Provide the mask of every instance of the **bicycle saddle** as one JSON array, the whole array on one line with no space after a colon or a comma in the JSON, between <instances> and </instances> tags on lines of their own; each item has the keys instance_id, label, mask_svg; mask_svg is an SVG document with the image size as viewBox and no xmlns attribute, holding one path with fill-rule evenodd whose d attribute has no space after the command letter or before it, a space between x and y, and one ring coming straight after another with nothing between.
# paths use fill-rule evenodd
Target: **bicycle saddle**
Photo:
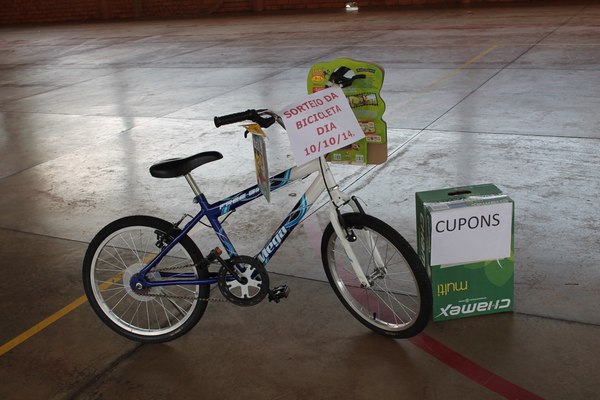
<instances>
[{"instance_id":1,"label":"bicycle saddle","mask_svg":"<svg viewBox=\"0 0 600 400\"><path fill-rule=\"evenodd\" d=\"M196 154L192 156L184 158L177 158L165 160L151 166L150 169L150 173L153 177L160 178L171 178L183 176L189 173L196 168L204 164L224 158L220 152L214 151L209 151Z\"/></svg>"}]
</instances>

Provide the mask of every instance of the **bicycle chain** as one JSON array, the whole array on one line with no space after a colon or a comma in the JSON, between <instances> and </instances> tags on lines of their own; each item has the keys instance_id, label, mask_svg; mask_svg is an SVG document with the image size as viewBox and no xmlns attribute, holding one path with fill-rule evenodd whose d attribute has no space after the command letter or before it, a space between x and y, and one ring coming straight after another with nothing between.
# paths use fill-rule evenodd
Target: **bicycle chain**
<instances>
[{"instance_id":1,"label":"bicycle chain","mask_svg":"<svg viewBox=\"0 0 600 400\"><path fill-rule=\"evenodd\" d=\"M226 303L230 302L226 299L220 298L204 298L187 296L183 296L169 295L164 294L136 293L142 296L164 298L175 299L196 300L206 302L221 302Z\"/></svg>"},{"instance_id":2,"label":"bicycle chain","mask_svg":"<svg viewBox=\"0 0 600 400\"><path fill-rule=\"evenodd\" d=\"M244 305L241 300L235 299L234 301L232 296L228 299L227 297L223 298L204 298L188 296L183 296L163 294L136 292L138 295L150 297L164 298L177 299L192 300L196 300L205 302L224 303L231 303L237 305ZM187 265L161 268L153 271L156 272L172 271L174 270L193 267L197 269L197 264L189 264ZM260 302L268 294L266 293L257 301ZM268 275L262 278L269 284L268 283ZM252 303L248 305L253 305L257 303ZM220 288L222 293L223 289Z\"/></svg>"},{"instance_id":3,"label":"bicycle chain","mask_svg":"<svg viewBox=\"0 0 600 400\"><path fill-rule=\"evenodd\" d=\"M146 293L136 293L143 296L154 297L166 298L177 299L192 300L196 300L206 302L219 302L228 303L229 300L222 298L204 298L188 296L182 296L162 294ZM162 268L158 270L155 270L155 272L161 272L191 267L198 267L194 264L190 264L188 265L173 267L168 267Z\"/></svg>"}]
</instances>

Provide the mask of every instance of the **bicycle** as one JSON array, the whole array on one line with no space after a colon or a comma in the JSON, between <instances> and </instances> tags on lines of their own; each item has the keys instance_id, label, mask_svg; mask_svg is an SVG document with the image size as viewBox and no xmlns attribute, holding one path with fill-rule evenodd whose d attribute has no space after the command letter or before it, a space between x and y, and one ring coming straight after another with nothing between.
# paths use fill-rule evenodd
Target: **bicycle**
<instances>
[{"instance_id":1,"label":"bicycle","mask_svg":"<svg viewBox=\"0 0 600 400\"><path fill-rule=\"evenodd\" d=\"M321 257L328 281L345 308L360 322L375 332L395 338L406 338L416 335L424 329L431 315L431 285L426 271L411 245L388 224L366 213L356 197L346 194L339 188L325 158L321 156L302 166L295 166L270 178L271 192L316 173L314 180L281 224L255 256L238 255L222 224L236 209L263 196L257 184L214 203L209 203L191 174L194 169L222 158L222 153L209 151L182 158L164 161L150 166L151 175L158 178L185 177L200 208L195 216L185 215L174 223L152 216L131 216L119 219L107 225L92 240L86 252L83 264L83 279L85 292L93 309L103 322L116 332L132 340L149 343L170 341L185 334L200 321L210 300L227 301L240 306L254 306L266 298L277 303L290 294L287 285L271 288L266 266L321 194L327 191L330 221L323 233L321 244ZM276 122L284 126L279 116L271 110L249 110L215 118L215 126L251 121L266 129ZM205 217L227 253L218 248L211 249L205 257L188 234ZM210 287L218 287L224 299L210 298ZM341 212L344 207L352 211Z\"/></svg>"}]
</instances>

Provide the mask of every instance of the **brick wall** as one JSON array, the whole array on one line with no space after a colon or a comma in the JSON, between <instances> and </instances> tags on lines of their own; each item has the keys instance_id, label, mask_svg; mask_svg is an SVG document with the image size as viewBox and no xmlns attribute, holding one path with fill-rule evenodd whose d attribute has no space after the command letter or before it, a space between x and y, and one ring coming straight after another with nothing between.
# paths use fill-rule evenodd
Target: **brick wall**
<instances>
[{"instance_id":1,"label":"brick wall","mask_svg":"<svg viewBox=\"0 0 600 400\"><path fill-rule=\"evenodd\" d=\"M59 21L82 20L98 19L100 8L97 0L44 0L40 1L30 0L0 0L0 24L31 22L46 22Z\"/></svg>"},{"instance_id":2,"label":"brick wall","mask_svg":"<svg viewBox=\"0 0 600 400\"><path fill-rule=\"evenodd\" d=\"M190 17L205 15L210 12L221 13L313 9L332 9L345 7L346 0L0 0L0 24L8 24L75 21L110 20L151 18ZM529 0L348 0L355 1L362 7L439 4L450 4L448 5L500 2L516 2Z\"/></svg>"}]
</instances>

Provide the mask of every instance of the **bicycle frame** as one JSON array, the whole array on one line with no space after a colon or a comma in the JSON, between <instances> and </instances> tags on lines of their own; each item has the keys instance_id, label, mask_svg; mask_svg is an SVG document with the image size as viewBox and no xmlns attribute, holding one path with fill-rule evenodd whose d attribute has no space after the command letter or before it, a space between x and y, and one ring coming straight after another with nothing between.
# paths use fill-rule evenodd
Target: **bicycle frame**
<instances>
[{"instance_id":1,"label":"bicycle frame","mask_svg":"<svg viewBox=\"0 0 600 400\"><path fill-rule=\"evenodd\" d=\"M295 181L306 177L316 172L317 176L288 215L271 236L255 257L265 266L270 260L306 214L310 208L327 187L330 198L330 218L335 230L351 260L354 269L361 284L368 287L370 284L356 261L343 229L340 224L337 210L347 203L356 211L361 210L355 200L340 190L328 165L324 158L320 157L304 165L291 168L274 176L270 177L270 192L275 191ZM200 285L213 284L217 282L217 278L213 277L206 279L194 279L193 274L161 273L161 276L180 279L171 279L163 281L149 281L145 279L145 275L156 266L175 245L181 241L202 218L206 217L230 257L234 257L238 255L218 218L246 204L263 196L259 186L255 185L215 203L209 203L189 173L186 178L195 195L194 199L199 205L201 210L189 221L178 235L146 266L139 273L135 283L140 284L145 288L172 285Z\"/></svg>"}]
</instances>

